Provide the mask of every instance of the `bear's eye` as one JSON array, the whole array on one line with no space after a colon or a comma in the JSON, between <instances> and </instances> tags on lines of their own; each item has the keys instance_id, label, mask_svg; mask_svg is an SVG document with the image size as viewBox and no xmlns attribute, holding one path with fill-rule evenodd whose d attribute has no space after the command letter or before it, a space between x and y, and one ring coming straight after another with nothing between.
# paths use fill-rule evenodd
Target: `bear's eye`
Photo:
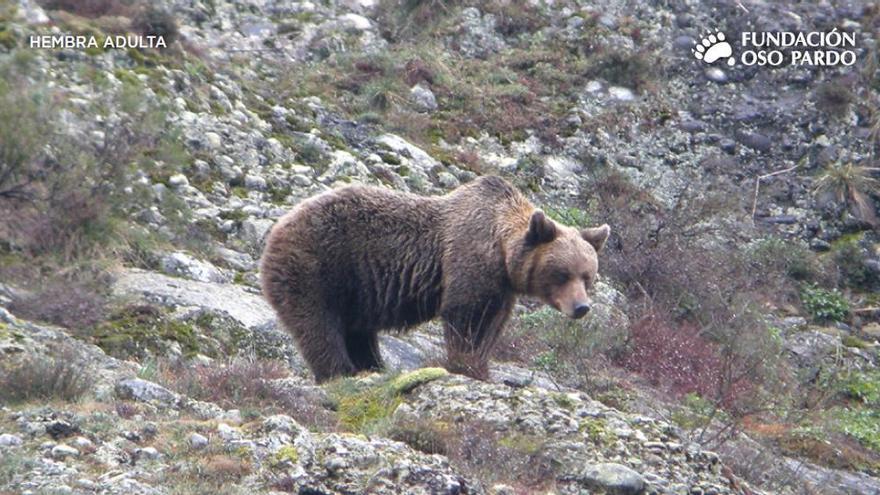
<instances>
[{"instance_id":1,"label":"bear's eye","mask_svg":"<svg viewBox=\"0 0 880 495\"><path fill-rule=\"evenodd\" d=\"M583 274L582 277L583 280L586 288L588 289L593 285L593 281L591 276L588 274Z\"/></svg>"},{"instance_id":2,"label":"bear's eye","mask_svg":"<svg viewBox=\"0 0 880 495\"><path fill-rule=\"evenodd\" d=\"M570 277L568 273L564 271L559 270L553 272L551 276L552 281L557 285L561 285L567 282Z\"/></svg>"}]
</instances>

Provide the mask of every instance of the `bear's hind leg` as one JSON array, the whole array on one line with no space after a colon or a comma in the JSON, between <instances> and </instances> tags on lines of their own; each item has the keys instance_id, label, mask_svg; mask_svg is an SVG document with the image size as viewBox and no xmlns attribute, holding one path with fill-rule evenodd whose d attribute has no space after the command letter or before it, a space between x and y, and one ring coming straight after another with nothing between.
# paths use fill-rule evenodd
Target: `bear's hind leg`
<instances>
[{"instance_id":1,"label":"bear's hind leg","mask_svg":"<svg viewBox=\"0 0 880 495\"><path fill-rule=\"evenodd\" d=\"M356 370L356 371L373 370L381 370L383 365L379 349L378 338L376 332L363 332L361 333L350 333L346 335L345 344L350 358Z\"/></svg>"}]
</instances>

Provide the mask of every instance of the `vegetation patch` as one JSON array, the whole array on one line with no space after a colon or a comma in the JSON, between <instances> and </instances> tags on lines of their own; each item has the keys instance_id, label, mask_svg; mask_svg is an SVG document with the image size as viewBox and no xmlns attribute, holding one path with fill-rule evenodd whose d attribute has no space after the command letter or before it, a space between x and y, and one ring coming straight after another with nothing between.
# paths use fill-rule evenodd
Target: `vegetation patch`
<instances>
[{"instance_id":1,"label":"vegetation patch","mask_svg":"<svg viewBox=\"0 0 880 495\"><path fill-rule=\"evenodd\" d=\"M178 343L186 356L198 353L200 348L196 331L191 324L172 319L153 306L139 305L124 308L93 329L90 336L94 343L111 355L123 358L132 357L144 358L152 355L163 354L169 341Z\"/></svg>"},{"instance_id":2,"label":"vegetation patch","mask_svg":"<svg viewBox=\"0 0 880 495\"><path fill-rule=\"evenodd\" d=\"M573 207L559 207L547 206L545 211L552 219L565 225L577 228L585 228L590 226L590 220L588 213L581 209Z\"/></svg>"},{"instance_id":3,"label":"vegetation patch","mask_svg":"<svg viewBox=\"0 0 880 495\"><path fill-rule=\"evenodd\" d=\"M54 350L52 356L36 355L27 355L19 359L4 359L0 364L0 395L6 404L12 404L33 401L49 401L58 400L66 402L76 402L89 391L93 381L89 368L83 357L74 348L64 346Z\"/></svg>"},{"instance_id":4,"label":"vegetation patch","mask_svg":"<svg viewBox=\"0 0 880 495\"><path fill-rule=\"evenodd\" d=\"M844 296L837 289L827 290L814 285L801 287L801 300L804 307L816 322L825 322L844 321L848 316L850 312L850 305Z\"/></svg>"},{"instance_id":5,"label":"vegetation patch","mask_svg":"<svg viewBox=\"0 0 880 495\"><path fill-rule=\"evenodd\" d=\"M609 429L606 421L600 418L584 418L579 425L579 430L587 434L592 442L603 447L607 447L614 444L617 439L617 437L615 433Z\"/></svg>"},{"instance_id":6,"label":"vegetation patch","mask_svg":"<svg viewBox=\"0 0 880 495\"><path fill-rule=\"evenodd\" d=\"M880 371L874 370L872 371L855 373L843 382L843 388L846 395L863 403L871 406L880 407Z\"/></svg>"},{"instance_id":7,"label":"vegetation patch","mask_svg":"<svg viewBox=\"0 0 880 495\"><path fill-rule=\"evenodd\" d=\"M373 376L374 380L354 377L343 378L328 385L327 389L335 404L340 425L347 431L362 433L372 433L386 428L390 416L402 402L402 396L421 385L448 375L446 369L436 368L424 368L392 377Z\"/></svg>"},{"instance_id":8,"label":"vegetation patch","mask_svg":"<svg viewBox=\"0 0 880 495\"><path fill-rule=\"evenodd\" d=\"M291 445L286 445L279 448L274 455L273 460L273 465L294 465L298 463L299 457L299 453L295 446Z\"/></svg>"},{"instance_id":9,"label":"vegetation patch","mask_svg":"<svg viewBox=\"0 0 880 495\"><path fill-rule=\"evenodd\" d=\"M389 385L392 391L397 394L405 394L424 384L441 378L449 375L448 371L443 368L429 367L420 369L402 374L392 379Z\"/></svg>"},{"instance_id":10,"label":"vegetation patch","mask_svg":"<svg viewBox=\"0 0 880 495\"><path fill-rule=\"evenodd\" d=\"M195 399L214 403L226 409L240 409L246 417L277 413L289 414L300 423L319 430L331 429L334 424L332 414L320 405L320 399L304 387L275 385L272 381L288 377L291 373L286 364L277 360L248 357L235 357L215 360L209 364L197 364L182 360L158 361L154 366L152 379L179 393Z\"/></svg>"},{"instance_id":11,"label":"vegetation patch","mask_svg":"<svg viewBox=\"0 0 880 495\"><path fill-rule=\"evenodd\" d=\"M534 493L551 487L555 481L558 464L545 453L546 439L534 435L513 431L500 431L493 423L467 418L456 420L445 418L423 419L418 417L399 420L390 426L387 436L406 443L415 449L430 454L439 454L448 457L452 463L471 476L487 484L500 483L511 484L523 493Z\"/></svg>"},{"instance_id":12,"label":"vegetation patch","mask_svg":"<svg viewBox=\"0 0 880 495\"><path fill-rule=\"evenodd\" d=\"M873 408L841 408L831 413L838 419L838 427L840 431L852 437L860 442L860 443L876 452L880 452L880 410Z\"/></svg>"}]
</instances>

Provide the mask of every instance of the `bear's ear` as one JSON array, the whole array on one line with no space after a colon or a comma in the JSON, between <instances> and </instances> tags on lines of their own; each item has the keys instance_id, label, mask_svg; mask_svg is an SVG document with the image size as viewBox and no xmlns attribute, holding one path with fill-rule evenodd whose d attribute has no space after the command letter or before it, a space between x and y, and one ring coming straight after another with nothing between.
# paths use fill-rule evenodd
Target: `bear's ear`
<instances>
[{"instance_id":1,"label":"bear's ear","mask_svg":"<svg viewBox=\"0 0 880 495\"><path fill-rule=\"evenodd\" d=\"M610 227L606 224L601 225L603 226L592 228L586 228L581 231L581 236L595 248L596 252L601 251L610 233Z\"/></svg>"},{"instance_id":2,"label":"bear's ear","mask_svg":"<svg viewBox=\"0 0 880 495\"><path fill-rule=\"evenodd\" d=\"M530 220L529 229L526 235L526 243L532 245L536 245L553 241L557 235L557 229L555 224L551 219L547 218L542 210L537 210L532 213Z\"/></svg>"}]
</instances>

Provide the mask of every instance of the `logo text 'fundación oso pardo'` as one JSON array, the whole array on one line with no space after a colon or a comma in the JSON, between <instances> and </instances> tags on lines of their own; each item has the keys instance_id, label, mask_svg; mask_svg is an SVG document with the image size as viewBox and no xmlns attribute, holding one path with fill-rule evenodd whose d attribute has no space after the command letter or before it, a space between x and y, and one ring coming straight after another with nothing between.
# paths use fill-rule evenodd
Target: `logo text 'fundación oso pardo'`
<instances>
[{"instance_id":1,"label":"logo text 'fundaci\u00f3n oso pardo'","mask_svg":"<svg viewBox=\"0 0 880 495\"><path fill-rule=\"evenodd\" d=\"M742 65L749 66L757 65L764 66L798 65L821 66L854 65L857 57L856 47L857 33L851 32L839 32L836 27L829 32L796 32L780 31L754 32L748 31L740 33L739 60ZM719 30L708 31L696 42L691 50L696 59L709 65L725 58L727 66L733 66L736 62L732 45L737 43Z\"/></svg>"}]
</instances>

